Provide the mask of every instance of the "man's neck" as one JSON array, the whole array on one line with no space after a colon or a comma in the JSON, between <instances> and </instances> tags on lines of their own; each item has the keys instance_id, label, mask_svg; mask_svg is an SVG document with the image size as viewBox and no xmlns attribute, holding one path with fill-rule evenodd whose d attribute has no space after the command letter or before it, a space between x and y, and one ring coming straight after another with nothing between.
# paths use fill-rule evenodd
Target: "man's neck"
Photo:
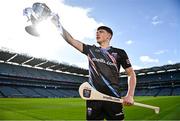
<instances>
[{"instance_id":1,"label":"man's neck","mask_svg":"<svg viewBox=\"0 0 180 121\"><path fill-rule=\"evenodd\" d=\"M106 48L110 47L109 43L99 43L100 47L105 49Z\"/></svg>"}]
</instances>

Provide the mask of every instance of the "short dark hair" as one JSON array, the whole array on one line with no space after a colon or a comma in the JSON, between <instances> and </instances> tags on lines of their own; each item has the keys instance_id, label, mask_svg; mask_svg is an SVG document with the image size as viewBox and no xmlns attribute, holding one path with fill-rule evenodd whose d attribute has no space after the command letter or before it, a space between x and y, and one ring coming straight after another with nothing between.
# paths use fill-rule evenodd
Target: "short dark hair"
<instances>
[{"instance_id":1,"label":"short dark hair","mask_svg":"<svg viewBox=\"0 0 180 121\"><path fill-rule=\"evenodd\" d=\"M106 26L101 26L96 29L98 30L102 29L107 31L107 32L111 34L111 36L113 36L113 32L112 29Z\"/></svg>"}]
</instances>

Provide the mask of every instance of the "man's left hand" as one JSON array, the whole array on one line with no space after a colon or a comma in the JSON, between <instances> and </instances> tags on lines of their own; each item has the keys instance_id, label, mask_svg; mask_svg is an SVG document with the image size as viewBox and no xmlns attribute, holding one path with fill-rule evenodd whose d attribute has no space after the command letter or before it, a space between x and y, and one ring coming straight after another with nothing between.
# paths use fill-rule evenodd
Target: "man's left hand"
<instances>
[{"instance_id":1,"label":"man's left hand","mask_svg":"<svg viewBox=\"0 0 180 121\"><path fill-rule=\"evenodd\" d=\"M123 97L123 104L127 106L130 106L134 104L134 101L133 96L126 95L128 96Z\"/></svg>"}]
</instances>

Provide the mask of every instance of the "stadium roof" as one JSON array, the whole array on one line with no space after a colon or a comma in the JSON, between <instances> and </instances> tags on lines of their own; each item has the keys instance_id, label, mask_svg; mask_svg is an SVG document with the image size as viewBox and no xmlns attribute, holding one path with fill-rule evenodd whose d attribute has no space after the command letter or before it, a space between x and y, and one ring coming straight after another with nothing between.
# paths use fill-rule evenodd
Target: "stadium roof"
<instances>
[{"instance_id":1,"label":"stadium roof","mask_svg":"<svg viewBox=\"0 0 180 121\"><path fill-rule=\"evenodd\" d=\"M165 65L161 66L157 66L149 68L148 68L137 70L134 71L138 74L143 73L147 74L150 73L159 73L163 72L172 71L180 70L180 63L175 63L177 64Z\"/></svg>"},{"instance_id":2,"label":"stadium roof","mask_svg":"<svg viewBox=\"0 0 180 121\"><path fill-rule=\"evenodd\" d=\"M66 64L60 63L53 61L52 61L45 59L32 57L25 54L20 54L12 52L5 50L0 49L0 62L8 63L13 64L24 66L28 66L34 68L39 68L47 70L51 70L55 71L66 72L77 74L88 75L88 71L89 70L78 67ZM180 63L175 63L177 64L166 65L154 67L141 69L137 70L135 70L135 73L138 75L144 74L157 73L180 70ZM122 72L121 75L126 75L126 73L124 72Z\"/></svg>"},{"instance_id":3,"label":"stadium roof","mask_svg":"<svg viewBox=\"0 0 180 121\"><path fill-rule=\"evenodd\" d=\"M73 66L67 64L59 63L54 61L50 61L46 59L32 57L24 54L20 54L4 50L1 50L0 48L0 62L8 63L13 64L24 66L28 66L29 67L45 69L50 70L64 72L66 72L78 74L88 75L88 70L81 68Z\"/></svg>"}]
</instances>

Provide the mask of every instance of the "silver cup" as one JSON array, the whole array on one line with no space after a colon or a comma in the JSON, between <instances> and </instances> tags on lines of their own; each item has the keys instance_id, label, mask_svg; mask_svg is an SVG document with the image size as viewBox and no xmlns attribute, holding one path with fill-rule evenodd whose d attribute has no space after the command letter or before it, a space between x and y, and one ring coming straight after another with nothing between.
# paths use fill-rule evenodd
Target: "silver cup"
<instances>
[{"instance_id":1,"label":"silver cup","mask_svg":"<svg viewBox=\"0 0 180 121\"><path fill-rule=\"evenodd\" d=\"M49 17L56 18L52 16L55 16L55 14L51 12L50 8L44 3L41 3L37 2L33 4L31 9L30 7L24 9L23 11L23 15L26 16L27 16L28 20L26 21L28 22L30 21L32 25L26 26L25 29L28 34L29 32L29 34L37 37L40 36L40 35L37 30L36 27L37 24L44 20L48 19ZM53 21L56 21L54 18Z\"/></svg>"}]
</instances>

